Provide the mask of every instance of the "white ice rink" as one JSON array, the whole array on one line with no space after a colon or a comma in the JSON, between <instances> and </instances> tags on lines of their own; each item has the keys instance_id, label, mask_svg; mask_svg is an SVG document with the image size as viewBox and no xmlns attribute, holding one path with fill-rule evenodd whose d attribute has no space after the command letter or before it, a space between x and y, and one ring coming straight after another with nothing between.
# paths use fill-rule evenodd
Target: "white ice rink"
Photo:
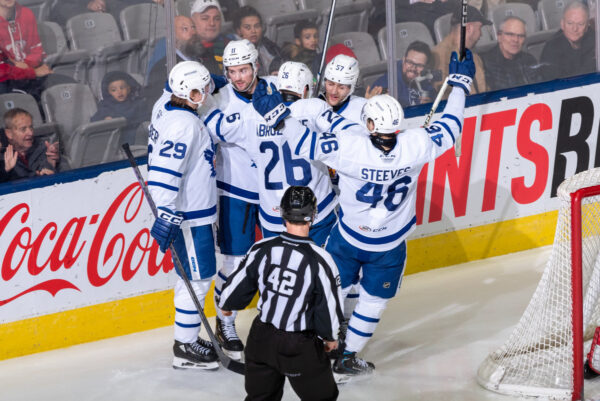
<instances>
[{"instance_id":1,"label":"white ice rink","mask_svg":"<svg viewBox=\"0 0 600 401\"><path fill-rule=\"evenodd\" d=\"M475 378L477 367L486 355L504 342L519 319L535 288L550 252L550 247L533 250L406 276L398 296L390 302L374 335L362 355L376 364L376 372L372 377L340 386L340 400L366 400L370 401L407 400L447 401L514 400L510 397L495 394L481 388ZM0 401L32 401L49 400L72 401L131 401L244 400L243 377L221 368L215 372L175 370L171 368L172 327L167 327L145 332L13 359L0 362ZM251 321L255 314L254 310L240 313L237 324L240 337L245 339ZM286 385L284 400L298 400L290 387ZM586 394L586 398L600 399L600 394Z\"/></svg>"}]
</instances>

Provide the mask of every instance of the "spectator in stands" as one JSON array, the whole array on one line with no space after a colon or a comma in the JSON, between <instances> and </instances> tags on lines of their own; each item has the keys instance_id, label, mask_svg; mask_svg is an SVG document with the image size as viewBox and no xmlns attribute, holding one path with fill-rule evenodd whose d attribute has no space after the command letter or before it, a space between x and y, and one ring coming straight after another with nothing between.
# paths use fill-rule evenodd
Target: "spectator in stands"
<instances>
[{"instance_id":1,"label":"spectator in stands","mask_svg":"<svg viewBox=\"0 0 600 401\"><path fill-rule=\"evenodd\" d=\"M58 0L51 9L49 19L64 27L70 18L77 15L89 12L99 12L110 13L118 23L120 11L126 7L137 2L133 3L127 0Z\"/></svg>"},{"instance_id":2,"label":"spectator in stands","mask_svg":"<svg viewBox=\"0 0 600 401\"><path fill-rule=\"evenodd\" d=\"M5 113L3 117L5 126L5 136L2 140L5 151L3 168L5 177L12 180L16 179L36 176L53 174L59 170L59 165L60 159L58 142L50 143L47 141L42 142L34 136L33 127L33 121L32 117L26 110L18 108L13 108Z\"/></svg>"},{"instance_id":3,"label":"spectator in stands","mask_svg":"<svg viewBox=\"0 0 600 401\"><path fill-rule=\"evenodd\" d=\"M233 28L239 39L247 39L254 44L259 53L258 62L258 72L259 76L269 75L273 72L278 70L278 68L282 63L281 49L272 41L268 38L264 36L264 31L262 18L256 9L250 6L243 6L236 11L233 20Z\"/></svg>"},{"instance_id":4,"label":"spectator in stands","mask_svg":"<svg viewBox=\"0 0 600 401\"><path fill-rule=\"evenodd\" d=\"M127 120L127 125L123 129L121 135L121 143L134 143L136 131L139 125L144 121L149 119L147 104L140 95L140 86L138 82L126 72L118 71L113 71L106 74L103 79L101 84L102 94L102 99L99 103L97 112L92 116L91 121L96 121L105 120L118 117L125 117Z\"/></svg>"},{"instance_id":5,"label":"spectator in stands","mask_svg":"<svg viewBox=\"0 0 600 401\"><path fill-rule=\"evenodd\" d=\"M294 28L294 43L285 43L282 49L282 55L284 59L303 63L311 68L313 75L317 76L321 55L319 52L319 29L315 22L307 20L297 22Z\"/></svg>"},{"instance_id":6,"label":"spectator in stands","mask_svg":"<svg viewBox=\"0 0 600 401\"><path fill-rule=\"evenodd\" d=\"M191 11L191 17L195 24L196 32L202 41L196 44L200 45L194 52L201 57L196 60L201 62L212 74L223 74L223 69L222 60L224 48L231 39L231 38L221 33L221 26L223 17L221 9L217 0L196 0L192 6ZM217 62L218 69L215 69L213 60Z\"/></svg>"},{"instance_id":7,"label":"spectator in stands","mask_svg":"<svg viewBox=\"0 0 600 401\"><path fill-rule=\"evenodd\" d=\"M561 21L561 28L544 46L540 60L543 65L543 76L545 80L549 80L592 72L596 70L595 49L595 33L593 29L589 29L589 9L583 2L575 1L565 7Z\"/></svg>"},{"instance_id":8,"label":"spectator in stands","mask_svg":"<svg viewBox=\"0 0 600 401\"><path fill-rule=\"evenodd\" d=\"M460 26L462 9L459 6L453 13L451 21L451 31L443 40L432 49L434 64L434 69L442 71L442 77L448 76L448 61L453 51L459 52L460 40ZM481 36L481 28L485 25L493 24L483 16L479 10L472 6L467 6L467 19L465 41L466 48L473 49ZM473 57L476 68L476 75L471 90L471 94L481 93L488 90L486 83L483 63L479 55L473 52ZM436 90L440 90L441 82L434 84Z\"/></svg>"},{"instance_id":9,"label":"spectator in stands","mask_svg":"<svg viewBox=\"0 0 600 401\"><path fill-rule=\"evenodd\" d=\"M49 85L46 78L53 73L51 68L43 62L45 55L38 33L36 20L34 14L30 9L19 4L14 0L0 0L0 75L0 90L5 93L14 90L27 92L39 99L42 90ZM57 83L61 81L59 78Z\"/></svg>"},{"instance_id":10,"label":"spectator in stands","mask_svg":"<svg viewBox=\"0 0 600 401\"><path fill-rule=\"evenodd\" d=\"M407 49L403 58L397 61L398 93L398 100L403 107L431 102L435 97L435 91L432 84L432 78L427 77L423 72L429 72L429 64L431 60L431 51L429 47L426 43L419 41L415 41L410 44ZM388 73L373 82L373 87L381 87L386 90L388 86Z\"/></svg>"},{"instance_id":11,"label":"spectator in stands","mask_svg":"<svg viewBox=\"0 0 600 401\"><path fill-rule=\"evenodd\" d=\"M508 16L501 24L497 32L498 44L494 47L481 55L484 64L486 81L489 90L497 90L529 84L541 81L541 75L540 66L534 56L524 51L523 47L526 37L526 23L521 18L514 16Z\"/></svg>"}]
</instances>

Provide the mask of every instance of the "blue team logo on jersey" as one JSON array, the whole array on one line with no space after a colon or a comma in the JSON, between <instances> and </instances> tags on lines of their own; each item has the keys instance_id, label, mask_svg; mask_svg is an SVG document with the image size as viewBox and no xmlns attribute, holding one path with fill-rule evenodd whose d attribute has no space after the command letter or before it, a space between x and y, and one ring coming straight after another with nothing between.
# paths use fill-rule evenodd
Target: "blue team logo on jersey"
<instances>
[{"instance_id":1,"label":"blue team logo on jersey","mask_svg":"<svg viewBox=\"0 0 600 401\"><path fill-rule=\"evenodd\" d=\"M211 177L212 177L216 176L215 163L215 151L212 149L207 148L204 152L204 157L205 159L208 163L211 169Z\"/></svg>"}]
</instances>

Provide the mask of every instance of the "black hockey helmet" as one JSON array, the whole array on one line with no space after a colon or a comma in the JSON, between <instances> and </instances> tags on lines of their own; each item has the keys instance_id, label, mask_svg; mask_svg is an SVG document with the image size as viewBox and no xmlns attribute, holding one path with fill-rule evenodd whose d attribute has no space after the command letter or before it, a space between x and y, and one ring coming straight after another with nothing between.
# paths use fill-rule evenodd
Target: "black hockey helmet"
<instances>
[{"instance_id":1,"label":"black hockey helmet","mask_svg":"<svg viewBox=\"0 0 600 401\"><path fill-rule=\"evenodd\" d=\"M317 211L317 200L315 195L309 187L301 186L290 186L285 192L281 200L280 206L280 210L282 218L287 221L292 222L304 223L313 221Z\"/></svg>"}]
</instances>

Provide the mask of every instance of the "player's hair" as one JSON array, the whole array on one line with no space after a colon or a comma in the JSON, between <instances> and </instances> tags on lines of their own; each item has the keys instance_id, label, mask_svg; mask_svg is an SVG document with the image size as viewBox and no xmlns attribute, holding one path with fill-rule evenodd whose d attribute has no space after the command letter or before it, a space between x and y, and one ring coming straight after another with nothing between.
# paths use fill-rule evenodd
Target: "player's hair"
<instances>
[{"instance_id":1,"label":"player's hair","mask_svg":"<svg viewBox=\"0 0 600 401\"><path fill-rule=\"evenodd\" d=\"M13 119L19 115L24 114L32 118L32 115L27 111L21 108L16 107L7 111L3 116L4 124L6 128L11 129L13 128Z\"/></svg>"},{"instance_id":2,"label":"player's hair","mask_svg":"<svg viewBox=\"0 0 600 401\"><path fill-rule=\"evenodd\" d=\"M172 94L171 97L170 101L173 106L182 107L187 107L186 99L181 98L177 96L174 94Z\"/></svg>"},{"instance_id":3,"label":"player's hair","mask_svg":"<svg viewBox=\"0 0 600 401\"><path fill-rule=\"evenodd\" d=\"M404 56L407 56L409 51L413 51L421 53L426 55L427 61L426 63L428 67L432 59L432 54L429 45L424 42L420 41L415 41L411 43L410 43L405 52Z\"/></svg>"},{"instance_id":4,"label":"player's hair","mask_svg":"<svg viewBox=\"0 0 600 401\"><path fill-rule=\"evenodd\" d=\"M294 27L294 35L295 39L301 39L302 31L306 29L317 29L318 32L318 27L316 23L312 21L306 20L300 20Z\"/></svg>"},{"instance_id":5,"label":"player's hair","mask_svg":"<svg viewBox=\"0 0 600 401\"><path fill-rule=\"evenodd\" d=\"M261 24L263 24L263 19L259 12L253 7L248 5L239 8L235 13L233 17L233 26L234 30L238 30L241 26L243 19L247 17L254 16L258 18Z\"/></svg>"}]
</instances>

